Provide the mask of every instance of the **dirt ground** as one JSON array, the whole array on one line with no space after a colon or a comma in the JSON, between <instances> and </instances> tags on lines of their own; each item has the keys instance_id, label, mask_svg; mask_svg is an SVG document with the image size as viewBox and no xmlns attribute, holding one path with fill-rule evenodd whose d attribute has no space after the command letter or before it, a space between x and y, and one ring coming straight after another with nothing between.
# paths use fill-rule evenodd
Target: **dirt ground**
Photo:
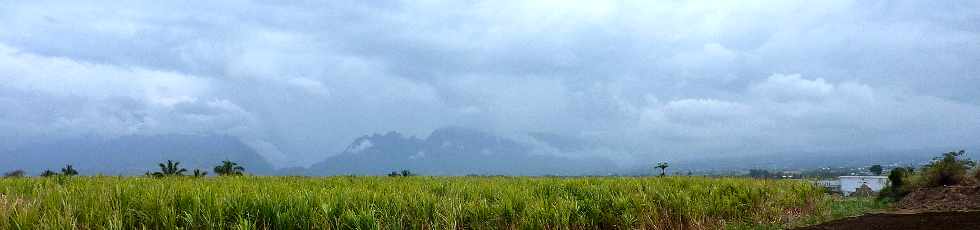
<instances>
[{"instance_id":1,"label":"dirt ground","mask_svg":"<svg viewBox=\"0 0 980 230\"><path fill-rule=\"evenodd\" d=\"M972 229L980 229L980 211L972 211L968 212L933 212L910 214L871 214L834 221L810 227L798 228L798 230L822 230L839 229L843 230L850 229L883 230L902 229L915 230L936 229L949 230Z\"/></svg>"},{"instance_id":2,"label":"dirt ground","mask_svg":"<svg viewBox=\"0 0 980 230\"><path fill-rule=\"evenodd\" d=\"M908 195L895 205L896 210L889 213L869 214L861 216L848 218L799 229L812 230L835 229L938 229L946 230L975 229L980 230L980 192L980 187L974 186L947 186L949 187L928 188L920 189Z\"/></svg>"},{"instance_id":3,"label":"dirt ground","mask_svg":"<svg viewBox=\"0 0 980 230\"><path fill-rule=\"evenodd\" d=\"M896 208L903 210L910 210L918 212L934 211L955 211L980 210L980 187L976 186L947 186L949 187L926 188L918 190L908 195L896 204Z\"/></svg>"}]
</instances>

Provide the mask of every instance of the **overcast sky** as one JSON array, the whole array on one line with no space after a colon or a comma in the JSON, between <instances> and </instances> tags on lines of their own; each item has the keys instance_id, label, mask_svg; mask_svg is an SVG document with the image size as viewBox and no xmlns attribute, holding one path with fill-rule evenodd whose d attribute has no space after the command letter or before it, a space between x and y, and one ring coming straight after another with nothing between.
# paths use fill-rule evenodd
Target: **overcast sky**
<instances>
[{"instance_id":1,"label":"overcast sky","mask_svg":"<svg viewBox=\"0 0 980 230\"><path fill-rule=\"evenodd\" d=\"M980 141L980 1L622 1L361 1L297 1L287 4L276 1L0 1L0 137L2 145L82 135L227 134L241 139L280 166L308 164L340 151L357 136L392 130L419 136L448 125L472 127L518 139L528 132L547 132L596 141L607 147L593 153L625 161L717 155L896 149L979 145Z\"/></svg>"}]
</instances>

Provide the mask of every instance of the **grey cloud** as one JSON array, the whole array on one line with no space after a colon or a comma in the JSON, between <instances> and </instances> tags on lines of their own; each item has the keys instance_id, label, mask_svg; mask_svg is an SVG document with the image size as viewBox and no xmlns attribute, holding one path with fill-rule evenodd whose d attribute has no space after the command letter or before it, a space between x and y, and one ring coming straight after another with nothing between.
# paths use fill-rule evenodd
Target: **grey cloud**
<instances>
[{"instance_id":1,"label":"grey cloud","mask_svg":"<svg viewBox=\"0 0 980 230\"><path fill-rule=\"evenodd\" d=\"M13 2L0 7L0 94L5 111L0 121L8 137L60 132L71 133L98 132L108 136L131 132L217 132L235 135L284 166L307 164L343 149L358 135L395 130L421 136L436 128L451 125L472 126L517 138L528 132L547 132L602 142L594 153L639 162L659 157L710 152L714 154L749 154L806 148L842 150L922 145L951 146L976 145L979 96L977 89L980 73L980 5L971 2L941 3L918 1L834 1L785 1L746 3L575 1L391 1L305 1L285 3L270 1L147 2L143 1L82 3L58 1ZM46 112L51 116L33 117L25 114ZM54 117L70 117L58 123Z\"/></svg>"}]
</instances>

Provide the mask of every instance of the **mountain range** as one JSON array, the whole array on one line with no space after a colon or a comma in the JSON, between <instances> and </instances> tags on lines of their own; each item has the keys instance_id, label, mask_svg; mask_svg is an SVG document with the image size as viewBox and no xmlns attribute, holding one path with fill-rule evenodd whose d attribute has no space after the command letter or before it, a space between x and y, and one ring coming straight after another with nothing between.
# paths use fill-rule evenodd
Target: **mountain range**
<instances>
[{"instance_id":1,"label":"mountain range","mask_svg":"<svg viewBox=\"0 0 980 230\"><path fill-rule=\"evenodd\" d=\"M245 167L247 172L259 175L383 175L394 171L409 170L420 175L604 175L613 174L640 175L652 172L649 165L641 164L621 167L608 159L597 157L582 157L601 145L586 140L546 133L528 133L526 141L517 141L474 129L459 127L446 127L435 130L426 137L422 138L391 132L361 136L353 140L344 150L324 150L325 159L310 166L276 169L260 154L234 137L219 135L148 135L108 138L88 136L25 144L11 149L0 150L0 172L22 169L33 175L47 169L56 171L67 164L71 164L83 174L124 175L137 175L157 170L157 164L169 160L180 161L183 168L209 170L224 160L234 161ZM835 166L860 166L872 164L889 164L916 165L927 161L941 152L955 150L924 149L912 151L867 151L857 155L849 152L793 153L744 156L719 156L675 161L671 162L671 170L737 170L753 168L774 169L802 169ZM969 154L979 148L967 148Z\"/></svg>"},{"instance_id":2,"label":"mountain range","mask_svg":"<svg viewBox=\"0 0 980 230\"><path fill-rule=\"evenodd\" d=\"M345 149L328 157L308 167L276 169L258 153L234 137L218 135L145 135L108 138L87 136L26 144L9 150L1 150L0 171L25 170L30 174L36 174L44 170L57 170L70 163L84 175L137 175L157 170L157 164L169 160L180 161L183 168L209 170L225 159L234 161L245 167L247 172L259 175L383 175L392 171L409 170L417 174L428 175L591 175L607 173L616 166L610 161L600 158L570 158L537 152L531 145L472 129L457 127L448 127L435 130L427 137L423 139L403 135L397 132L367 135L357 138ZM532 135L541 137L543 143L558 140L556 136Z\"/></svg>"},{"instance_id":3,"label":"mountain range","mask_svg":"<svg viewBox=\"0 0 980 230\"><path fill-rule=\"evenodd\" d=\"M571 158L539 153L530 145L476 130L459 127L448 127L435 130L426 138L409 137L396 132L363 136L354 140L343 152L311 166L307 171L313 175L336 175L345 174L368 175L381 175L393 171L406 170L425 175L590 175L609 173L615 166L610 160L599 158Z\"/></svg>"},{"instance_id":4,"label":"mountain range","mask_svg":"<svg viewBox=\"0 0 980 230\"><path fill-rule=\"evenodd\" d=\"M158 170L158 163L170 160L181 162L180 166L190 170L197 169L210 170L224 160L231 160L245 166L247 171L256 174L271 174L275 169L260 155L234 137L217 135L136 135L111 138L93 137L84 137L70 138L24 145L0 154L4 156L0 163L0 172L21 169L31 174L35 174L47 169L57 171L69 163L83 175L101 174L106 175L139 175L149 171Z\"/></svg>"}]
</instances>

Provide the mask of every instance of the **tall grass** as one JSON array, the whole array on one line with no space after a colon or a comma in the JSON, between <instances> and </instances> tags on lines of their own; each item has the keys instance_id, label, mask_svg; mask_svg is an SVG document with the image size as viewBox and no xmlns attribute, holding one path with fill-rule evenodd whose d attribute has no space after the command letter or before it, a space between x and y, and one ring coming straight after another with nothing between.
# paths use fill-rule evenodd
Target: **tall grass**
<instances>
[{"instance_id":1,"label":"tall grass","mask_svg":"<svg viewBox=\"0 0 980 230\"><path fill-rule=\"evenodd\" d=\"M781 226L803 216L825 212L829 208L820 189L806 182L744 179L715 179L690 177L638 178L620 177L590 178L500 177L332 177L320 178L286 177L170 178L118 177L9 178L0 180L0 228L6 229L279 229L714 229L735 226Z\"/></svg>"}]
</instances>

